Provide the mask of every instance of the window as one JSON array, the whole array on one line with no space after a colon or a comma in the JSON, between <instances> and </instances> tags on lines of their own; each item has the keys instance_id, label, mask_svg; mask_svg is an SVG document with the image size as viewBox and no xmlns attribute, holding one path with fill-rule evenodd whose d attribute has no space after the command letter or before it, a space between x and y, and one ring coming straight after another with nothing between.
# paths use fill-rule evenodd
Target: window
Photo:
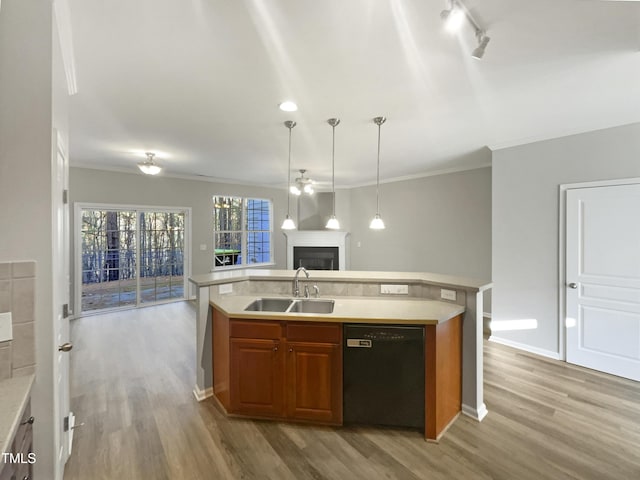
<instances>
[{"instance_id":1,"label":"window","mask_svg":"<svg viewBox=\"0 0 640 480\"><path fill-rule=\"evenodd\" d=\"M272 207L271 200L222 196L214 196L213 200L214 206L214 268L219 268L235 266L245 266L272 263Z\"/></svg>"}]
</instances>

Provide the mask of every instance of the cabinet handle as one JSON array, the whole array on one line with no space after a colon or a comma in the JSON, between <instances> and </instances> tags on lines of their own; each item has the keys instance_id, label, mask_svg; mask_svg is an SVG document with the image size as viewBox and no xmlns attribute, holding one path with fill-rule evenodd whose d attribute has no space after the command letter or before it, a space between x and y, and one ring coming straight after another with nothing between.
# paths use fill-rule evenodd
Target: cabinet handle
<instances>
[{"instance_id":1,"label":"cabinet handle","mask_svg":"<svg viewBox=\"0 0 640 480\"><path fill-rule=\"evenodd\" d=\"M25 421L20 423L22 424L19 425L33 424L35 420L36 419L32 416L31 416Z\"/></svg>"},{"instance_id":2,"label":"cabinet handle","mask_svg":"<svg viewBox=\"0 0 640 480\"><path fill-rule=\"evenodd\" d=\"M273 349L274 352L277 352L278 350L278 346L275 346Z\"/></svg>"},{"instance_id":3,"label":"cabinet handle","mask_svg":"<svg viewBox=\"0 0 640 480\"><path fill-rule=\"evenodd\" d=\"M289 348L289 352L293 352L293 348Z\"/></svg>"}]
</instances>

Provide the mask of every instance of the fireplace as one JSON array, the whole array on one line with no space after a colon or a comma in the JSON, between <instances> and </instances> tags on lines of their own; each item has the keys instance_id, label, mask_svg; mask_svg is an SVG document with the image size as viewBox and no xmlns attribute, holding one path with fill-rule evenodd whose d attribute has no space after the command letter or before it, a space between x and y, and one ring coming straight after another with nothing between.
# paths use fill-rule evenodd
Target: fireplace
<instances>
[{"instance_id":1,"label":"fireplace","mask_svg":"<svg viewBox=\"0 0 640 480\"><path fill-rule=\"evenodd\" d=\"M306 269L318 270L344 270L348 267L347 262L346 242L347 232L340 231L304 230L302 231L292 231L284 232L287 237L287 269L295 269L303 265Z\"/></svg>"},{"instance_id":2,"label":"fireplace","mask_svg":"<svg viewBox=\"0 0 640 480\"><path fill-rule=\"evenodd\" d=\"M333 247L317 246L313 247L303 246L293 246L293 268L304 267L313 270L339 270L339 247Z\"/></svg>"}]
</instances>

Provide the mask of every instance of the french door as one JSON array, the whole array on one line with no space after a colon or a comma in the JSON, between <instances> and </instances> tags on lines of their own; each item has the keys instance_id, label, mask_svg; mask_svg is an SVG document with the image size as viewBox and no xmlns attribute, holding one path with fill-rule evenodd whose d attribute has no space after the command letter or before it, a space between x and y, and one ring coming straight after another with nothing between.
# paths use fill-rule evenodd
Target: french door
<instances>
[{"instance_id":1,"label":"french door","mask_svg":"<svg viewBox=\"0 0 640 480\"><path fill-rule=\"evenodd\" d=\"M76 251L76 310L85 313L120 308L130 308L144 305L184 299L187 290L189 230L188 225L189 220L188 209L119 207L82 204L76 206Z\"/></svg>"}]
</instances>

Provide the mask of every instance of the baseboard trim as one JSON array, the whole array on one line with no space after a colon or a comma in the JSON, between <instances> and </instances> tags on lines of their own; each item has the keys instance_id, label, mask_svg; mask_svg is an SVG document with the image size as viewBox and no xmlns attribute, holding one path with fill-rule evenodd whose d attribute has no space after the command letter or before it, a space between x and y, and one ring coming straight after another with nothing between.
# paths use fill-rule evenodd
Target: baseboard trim
<instances>
[{"instance_id":1,"label":"baseboard trim","mask_svg":"<svg viewBox=\"0 0 640 480\"><path fill-rule=\"evenodd\" d=\"M511 347L531 353L549 358L556 360L562 360L559 353L536 347L509 340L491 335L488 340L496 343Z\"/></svg>"},{"instance_id":2,"label":"baseboard trim","mask_svg":"<svg viewBox=\"0 0 640 480\"><path fill-rule=\"evenodd\" d=\"M213 396L213 387L210 387L204 390L202 390L196 385L194 388L193 393L197 401L200 402L212 396Z\"/></svg>"},{"instance_id":3,"label":"baseboard trim","mask_svg":"<svg viewBox=\"0 0 640 480\"><path fill-rule=\"evenodd\" d=\"M485 418L488 413L488 411L486 406L483 402L478 409L471 407L465 404L462 404L462 413L467 416L472 418L480 422Z\"/></svg>"}]
</instances>

